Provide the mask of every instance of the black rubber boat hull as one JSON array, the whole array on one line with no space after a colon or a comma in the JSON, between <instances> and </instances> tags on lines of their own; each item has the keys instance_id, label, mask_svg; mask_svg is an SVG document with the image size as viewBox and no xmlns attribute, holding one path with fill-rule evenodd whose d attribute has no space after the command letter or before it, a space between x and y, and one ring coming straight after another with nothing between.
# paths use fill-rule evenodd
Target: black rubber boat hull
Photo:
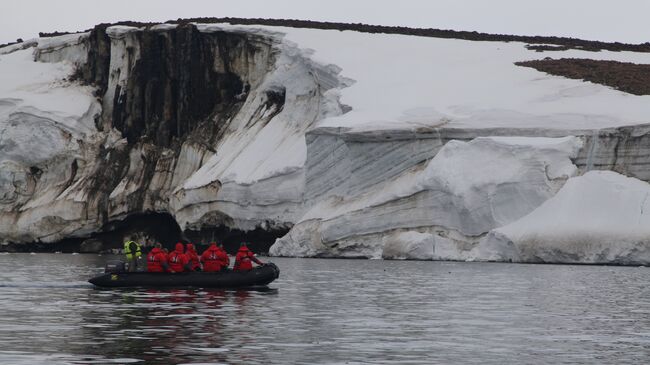
<instances>
[{"instance_id":1,"label":"black rubber boat hull","mask_svg":"<svg viewBox=\"0 0 650 365\"><path fill-rule=\"evenodd\" d=\"M177 273L120 272L116 273L107 273L90 279L89 282L99 287L192 287L215 288L241 288L267 285L279 277L279 270L275 264L269 263L245 272L238 272L230 271L214 273L195 272Z\"/></svg>"}]
</instances>

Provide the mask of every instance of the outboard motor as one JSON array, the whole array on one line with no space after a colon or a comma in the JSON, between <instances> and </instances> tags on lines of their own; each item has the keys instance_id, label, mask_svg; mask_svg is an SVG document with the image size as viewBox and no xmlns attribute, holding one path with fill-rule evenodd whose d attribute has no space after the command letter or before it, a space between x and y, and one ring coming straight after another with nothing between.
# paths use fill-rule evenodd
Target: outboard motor
<instances>
[{"instance_id":1,"label":"outboard motor","mask_svg":"<svg viewBox=\"0 0 650 365\"><path fill-rule=\"evenodd\" d=\"M126 272L126 267L125 262L121 261L108 261L106 264L105 269L105 273L119 273Z\"/></svg>"}]
</instances>

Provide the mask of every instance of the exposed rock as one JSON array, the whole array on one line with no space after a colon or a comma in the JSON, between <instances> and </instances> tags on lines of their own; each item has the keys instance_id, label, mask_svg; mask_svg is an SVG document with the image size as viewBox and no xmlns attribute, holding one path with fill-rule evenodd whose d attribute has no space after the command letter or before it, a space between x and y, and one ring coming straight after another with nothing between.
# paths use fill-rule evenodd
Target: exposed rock
<instances>
[{"instance_id":1,"label":"exposed rock","mask_svg":"<svg viewBox=\"0 0 650 365\"><path fill-rule=\"evenodd\" d=\"M650 52L650 42L639 44L629 44L617 42L606 42L565 37L545 36L533 36L502 34L491 34L473 31L461 31L445 29L423 28L413 28L401 26L387 26L358 23L344 23L289 19L240 18L234 17L217 18L213 17L202 17L171 20L166 24L185 24L189 23L216 24L228 23L232 24L259 25L327 30L346 30L359 32L410 35L416 36L477 41L506 42L521 42L533 44L533 49L556 50L547 45L559 45L566 49L573 49L593 51L607 50L614 51ZM143 27L157 26L157 23L150 23L128 21L116 23L116 25ZM40 32L39 37L53 37L68 34L68 32Z\"/></svg>"},{"instance_id":2,"label":"exposed rock","mask_svg":"<svg viewBox=\"0 0 650 365\"><path fill-rule=\"evenodd\" d=\"M82 242L79 247L79 252L82 253L98 253L104 251L104 244L101 240L95 239L87 239Z\"/></svg>"},{"instance_id":3,"label":"exposed rock","mask_svg":"<svg viewBox=\"0 0 650 365\"><path fill-rule=\"evenodd\" d=\"M575 79L579 79L609 86L625 92L637 95L650 95L650 65L646 64L638 64L627 62L622 62L602 60L582 59L561 59L549 59L519 62L515 63L520 66L530 67L546 73Z\"/></svg>"},{"instance_id":4,"label":"exposed rock","mask_svg":"<svg viewBox=\"0 0 650 365\"><path fill-rule=\"evenodd\" d=\"M564 51L570 49L570 47L568 46L557 45L539 44L529 44L525 46L527 49L537 51L535 52L556 51Z\"/></svg>"}]
</instances>

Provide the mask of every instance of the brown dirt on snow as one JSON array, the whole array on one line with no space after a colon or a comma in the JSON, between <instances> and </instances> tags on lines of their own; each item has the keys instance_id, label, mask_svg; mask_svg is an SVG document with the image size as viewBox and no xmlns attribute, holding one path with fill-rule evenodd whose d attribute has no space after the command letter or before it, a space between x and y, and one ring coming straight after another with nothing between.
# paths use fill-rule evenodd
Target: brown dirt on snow
<instances>
[{"instance_id":1,"label":"brown dirt on snow","mask_svg":"<svg viewBox=\"0 0 650 365\"><path fill-rule=\"evenodd\" d=\"M428 28L417 28L371 25L359 23L340 23L285 19L237 18L225 17L221 18L211 17L209 18L197 18L179 19L166 21L170 24L205 23L224 23L248 25L282 26L287 27L345 31L345 30L372 33L394 34L475 41L520 42L527 43L526 48L533 51L561 51L572 49L597 52L601 50L616 51L650 52L650 42L639 44L630 44L615 42L602 42L563 37L541 36L526 36L482 33L473 31L459 31ZM641 65L611 61L601 61L585 59L564 59L552 60L546 60L519 62L515 64L531 68L554 75L589 81L609 86L619 90L637 95L650 95L650 65ZM158 24L128 21L113 23L103 23L94 27L95 33L112 25L123 25L146 28ZM40 37L58 36L66 32L39 33Z\"/></svg>"},{"instance_id":2,"label":"brown dirt on snow","mask_svg":"<svg viewBox=\"0 0 650 365\"><path fill-rule=\"evenodd\" d=\"M564 59L548 59L519 62L515 63L517 66L529 67L552 75L561 76L573 79L579 79L608 86L618 90L636 95L650 95L650 65L611 61L584 59L562 58Z\"/></svg>"},{"instance_id":3,"label":"brown dirt on snow","mask_svg":"<svg viewBox=\"0 0 650 365\"><path fill-rule=\"evenodd\" d=\"M525 46L526 49L531 50L538 52L553 51L565 51L571 49L571 47L567 46L557 45L529 44ZM588 50L593 51L590 49L585 49L583 50ZM600 50L596 50L594 51L598 51Z\"/></svg>"},{"instance_id":4,"label":"brown dirt on snow","mask_svg":"<svg viewBox=\"0 0 650 365\"><path fill-rule=\"evenodd\" d=\"M214 17L207 18L194 18L171 20L166 22L171 24L202 23L224 23L248 25L256 25L279 26L299 28L306 28L342 31L346 30L370 33L396 34L475 41L481 41L522 42L531 44L535 47L544 47L549 44L562 46L568 49L576 49L592 51L606 50L617 51L650 52L650 42L639 44L629 44L617 42L605 42L585 40L565 37L543 36L527 36L483 33L474 31L460 31L429 28L416 28L373 25L358 23L342 23L313 21L290 19L235 18L229 17L218 18ZM101 24L97 27L105 27L111 25L123 25L139 27L151 26L160 23L147 23L127 21L110 24ZM61 32L39 33L39 37L45 37L66 34Z\"/></svg>"}]
</instances>

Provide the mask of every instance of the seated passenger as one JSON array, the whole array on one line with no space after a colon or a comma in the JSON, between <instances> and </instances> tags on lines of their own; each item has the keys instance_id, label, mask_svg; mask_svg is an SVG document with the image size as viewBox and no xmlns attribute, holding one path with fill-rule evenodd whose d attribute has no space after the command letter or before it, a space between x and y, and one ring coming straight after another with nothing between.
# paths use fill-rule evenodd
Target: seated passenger
<instances>
[{"instance_id":1,"label":"seated passenger","mask_svg":"<svg viewBox=\"0 0 650 365\"><path fill-rule=\"evenodd\" d=\"M176 243L175 250L170 253L167 257L170 269L170 272L174 273L176 272L191 271L190 262L189 258L184 252L184 247L182 243Z\"/></svg>"},{"instance_id":2,"label":"seated passenger","mask_svg":"<svg viewBox=\"0 0 650 365\"><path fill-rule=\"evenodd\" d=\"M225 270L229 268L230 262L229 256L228 254L223 247L223 243L219 243L217 244L218 252L218 257L220 258L222 266L222 270Z\"/></svg>"},{"instance_id":3,"label":"seated passenger","mask_svg":"<svg viewBox=\"0 0 650 365\"><path fill-rule=\"evenodd\" d=\"M229 263L229 259L227 253L221 248L221 244L217 245L214 241L209 247L201 256L201 260L203 263L203 270L206 272L216 272L224 270L228 267Z\"/></svg>"},{"instance_id":4,"label":"seated passenger","mask_svg":"<svg viewBox=\"0 0 650 365\"><path fill-rule=\"evenodd\" d=\"M190 261L190 267L191 271L201 271L201 266L198 255L192 243L188 243L186 246L187 251L186 254L188 257Z\"/></svg>"},{"instance_id":5,"label":"seated passenger","mask_svg":"<svg viewBox=\"0 0 650 365\"><path fill-rule=\"evenodd\" d=\"M162 245L160 243L156 243L154 247L147 256L147 272L165 272L169 271L169 267L166 254L161 249Z\"/></svg>"},{"instance_id":6,"label":"seated passenger","mask_svg":"<svg viewBox=\"0 0 650 365\"><path fill-rule=\"evenodd\" d=\"M247 271L253 269L252 262L256 263L261 266L263 263L255 257L254 253L248 249L246 243L241 243L240 247L236 256L233 271Z\"/></svg>"}]
</instances>

